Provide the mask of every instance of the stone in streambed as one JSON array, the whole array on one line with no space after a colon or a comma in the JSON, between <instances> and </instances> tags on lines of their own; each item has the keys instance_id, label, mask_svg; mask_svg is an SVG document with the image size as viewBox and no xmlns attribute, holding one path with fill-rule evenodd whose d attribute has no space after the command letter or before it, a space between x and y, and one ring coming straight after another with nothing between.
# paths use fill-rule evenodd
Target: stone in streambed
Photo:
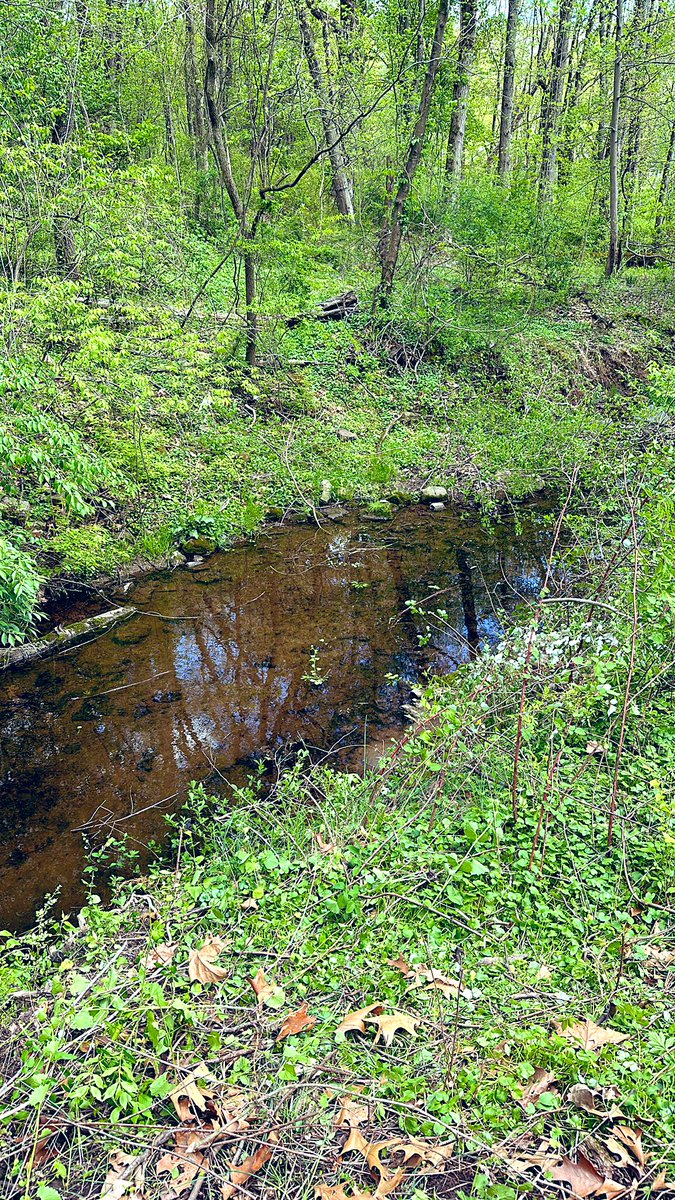
<instances>
[{"instance_id":1,"label":"stone in streambed","mask_svg":"<svg viewBox=\"0 0 675 1200\"><path fill-rule=\"evenodd\" d=\"M422 489L420 496L421 501L428 503L442 501L446 499L448 495L447 488L440 486L430 485Z\"/></svg>"},{"instance_id":2,"label":"stone in streambed","mask_svg":"<svg viewBox=\"0 0 675 1200\"><path fill-rule=\"evenodd\" d=\"M215 539L205 536L197 536L187 539L181 546L181 550L185 556L190 557L197 555L205 556L213 553L217 547L217 543Z\"/></svg>"},{"instance_id":3,"label":"stone in streambed","mask_svg":"<svg viewBox=\"0 0 675 1200\"><path fill-rule=\"evenodd\" d=\"M321 487L320 500L321 504L329 504L332 498L333 492L332 485L330 480L323 479L321 483Z\"/></svg>"}]
</instances>

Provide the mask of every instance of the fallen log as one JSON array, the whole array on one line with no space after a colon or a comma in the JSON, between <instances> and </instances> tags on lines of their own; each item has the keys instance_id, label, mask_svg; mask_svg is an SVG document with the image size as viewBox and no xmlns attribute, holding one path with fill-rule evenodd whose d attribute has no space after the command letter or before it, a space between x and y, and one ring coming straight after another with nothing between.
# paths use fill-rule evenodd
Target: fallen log
<instances>
[{"instance_id":1,"label":"fallen log","mask_svg":"<svg viewBox=\"0 0 675 1200\"><path fill-rule=\"evenodd\" d=\"M89 618L84 619L64 628L58 628L36 641L5 649L0 654L0 670L21 665L56 654L63 650L77 645L134 615L136 611L135 607L128 606L113 609Z\"/></svg>"},{"instance_id":2,"label":"fallen log","mask_svg":"<svg viewBox=\"0 0 675 1200\"><path fill-rule=\"evenodd\" d=\"M357 312L359 308L359 300L357 294L352 291L348 291L321 303L317 311L302 314L289 318L286 322L287 327L292 328L304 320L330 321L337 320L342 320Z\"/></svg>"}]
</instances>

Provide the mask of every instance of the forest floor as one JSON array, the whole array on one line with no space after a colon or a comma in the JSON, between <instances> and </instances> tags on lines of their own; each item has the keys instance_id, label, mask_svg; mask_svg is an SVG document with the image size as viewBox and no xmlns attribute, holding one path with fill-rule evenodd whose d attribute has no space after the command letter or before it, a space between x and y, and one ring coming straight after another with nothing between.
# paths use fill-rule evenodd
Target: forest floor
<instances>
[{"instance_id":1,"label":"forest floor","mask_svg":"<svg viewBox=\"0 0 675 1200\"><path fill-rule=\"evenodd\" d=\"M429 687L406 737L378 769L361 778L295 763L267 795L251 784L232 805L194 788L187 809L174 820L172 851L139 878L116 883L114 905L103 905L94 890L81 914L57 920L47 910L25 936L4 935L0 976L0 1196L33 1200L285 1197L345 1198L450 1196L513 1200L520 1195L666 1196L675 1194L675 868L674 587L675 503L671 298L657 279L629 300L631 284L584 301L455 368L439 390L439 364L333 370L329 386L304 373L289 391L299 408L293 422L259 379L246 411L238 401L199 416L187 397L182 417L163 395L137 446L155 491L166 488L166 527L188 477L216 538L226 537L215 496L230 496L223 521L253 501L261 517L271 504L316 503L321 478L329 477L336 492L373 501L430 479L474 499L524 495L544 485L557 491L565 510L556 544L568 590L523 613L499 648ZM137 550L131 531L136 495L110 509L114 544ZM111 463L131 453L133 420L126 414L106 444ZM125 848L109 847L110 863L124 863Z\"/></svg>"}]
</instances>

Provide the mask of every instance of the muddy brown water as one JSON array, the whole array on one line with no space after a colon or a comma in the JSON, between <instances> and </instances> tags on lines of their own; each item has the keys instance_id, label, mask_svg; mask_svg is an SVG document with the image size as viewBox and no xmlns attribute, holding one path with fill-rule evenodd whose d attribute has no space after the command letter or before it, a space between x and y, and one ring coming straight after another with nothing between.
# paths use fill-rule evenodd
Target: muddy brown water
<instances>
[{"instance_id":1,"label":"muddy brown water","mask_svg":"<svg viewBox=\"0 0 675 1200\"><path fill-rule=\"evenodd\" d=\"M544 515L531 508L488 529L447 509L440 514L412 507L381 523L351 513L323 518L321 527L283 526L267 530L255 543L213 555L198 566L145 576L122 599L140 610L131 619L56 658L0 676L0 928L19 929L30 925L46 894L58 891L57 912L81 904L85 851L81 828L87 825L94 841L111 832L142 848L164 835L164 814L183 803L190 780L242 782L254 764L302 744L353 770L376 758L404 726L415 686L430 672L450 672L501 633L504 615L539 590L549 539ZM62 621L82 616L81 604L59 614ZM439 624L424 613L441 607L446 613ZM119 603L122 592L109 591L108 600Z\"/></svg>"}]
</instances>

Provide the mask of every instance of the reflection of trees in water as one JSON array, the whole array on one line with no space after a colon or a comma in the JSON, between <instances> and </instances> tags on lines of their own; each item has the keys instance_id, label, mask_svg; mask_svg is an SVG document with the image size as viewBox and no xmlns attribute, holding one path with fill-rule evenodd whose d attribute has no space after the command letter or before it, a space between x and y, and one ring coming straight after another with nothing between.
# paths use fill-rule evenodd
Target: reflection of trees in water
<instances>
[{"instance_id":1,"label":"reflection of trees in water","mask_svg":"<svg viewBox=\"0 0 675 1200\"><path fill-rule=\"evenodd\" d=\"M459 576L459 588L470 658L475 658L480 648L480 641L478 627L472 571L466 553L462 548L458 548L456 552L457 565Z\"/></svg>"},{"instance_id":2,"label":"reflection of trees in water","mask_svg":"<svg viewBox=\"0 0 675 1200\"><path fill-rule=\"evenodd\" d=\"M390 734L403 724L411 687L427 668L449 669L477 653L498 627L499 613L514 606L513 584L537 577L536 554L475 534L470 545L450 522L414 512L402 519L395 535L356 542L357 527L336 538L334 530L291 529L266 543L265 554L248 547L211 560L196 576L178 571L170 580L144 580L133 597L139 610L162 612L167 619L137 616L134 644L122 646L110 635L36 671L27 670L9 680L5 721L0 721L1 769L7 784L2 808L5 887L0 900L0 925L30 914L44 893L64 881L63 904L75 904L83 864L80 843L67 830L86 822L100 802L114 818L145 809L210 773L212 763L225 774L239 763L301 739L317 747L363 744L364 725ZM427 621L411 612L411 601L419 601L430 616L440 604L447 609L447 621L437 646L419 647L418 635ZM142 843L162 830L161 809L121 826ZM327 682L318 688L305 679L312 645L320 645L319 667ZM35 803L38 778L50 785L39 789L43 802Z\"/></svg>"}]
</instances>

